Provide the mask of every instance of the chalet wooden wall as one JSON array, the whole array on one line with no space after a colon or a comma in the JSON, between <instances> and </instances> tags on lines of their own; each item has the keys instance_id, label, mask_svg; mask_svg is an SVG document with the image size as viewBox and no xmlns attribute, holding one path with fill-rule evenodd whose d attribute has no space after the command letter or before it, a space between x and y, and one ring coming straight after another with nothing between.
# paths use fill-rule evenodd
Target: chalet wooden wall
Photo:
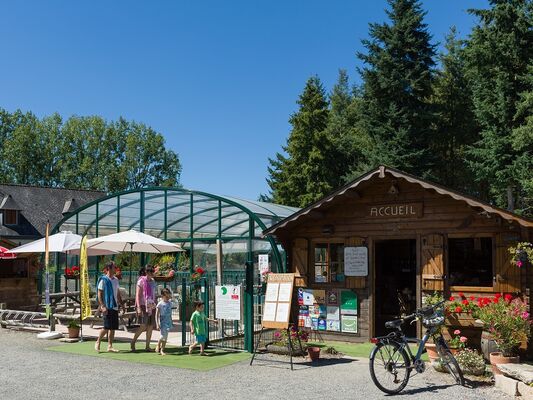
<instances>
[{"instance_id":1,"label":"chalet wooden wall","mask_svg":"<svg viewBox=\"0 0 533 400\"><path fill-rule=\"evenodd\" d=\"M528 293L529 286L533 281L533 275L511 265L507 248L519 240L527 240L532 236L531 229L522 227L516 222L510 222L497 215L470 206L464 202L387 174L382 178L375 177L334 198L290 224L275 231L276 237L281 241L289 256L289 271L297 274L296 286L350 288L358 293L361 307L359 320L361 338L372 336L373 257L372 252L374 240L402 238L417 239L417 297L420 303L422 292L443 291L446 296L454 292L455 288L449 286L447 280L447 238L460 237L493 237L493 288L460 288L464 292L488 294L492 292L515 292ZM313 244L317 242L338 242L347 245L367 245L369 249L369 276L365 278L348 278L343 282L313 284L314 262ZM382 208L390 205L403 206L401 212L408 215L398 215L398 208ZM382 207L380 216L374 207ZM325 234L326 230L332 233Z\"/></svg>"}]
</instances>

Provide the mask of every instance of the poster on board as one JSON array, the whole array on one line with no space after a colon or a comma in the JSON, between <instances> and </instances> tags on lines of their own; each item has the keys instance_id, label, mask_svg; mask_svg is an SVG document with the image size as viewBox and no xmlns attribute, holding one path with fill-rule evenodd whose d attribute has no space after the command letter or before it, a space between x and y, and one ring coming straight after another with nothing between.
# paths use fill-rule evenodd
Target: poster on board
<instances>
[{"instance_id":1,"label":"poster on board","mask_svg":"<svg viewBox=\"0 0 533 400\"><path fill-rule=\"evenodd\" d=\"M365 246L358 246L354 247L344 247L344 275L347 276L361 277L368 276L368 248Z\"/></svg>"},{"instance_id":2,"label":"poster on board","mask_svg":"<svg viewBox=\"0 0 533 400\"><path fill-rule=\"evenodd\" d=\"M289 321L292 298L294 279L294 273L270 273L268 275L264 306L262 324L262 328L286 329L289 325Z\"/></svg>"},{"instance_id":3,"label":"poster on board","mask_svg":"<svg viewBox=\"0 0 533 400\"><path fill-rule=\"evenodd\" d=\"M268 283L267 286L265 297L265 301L268 302L276 302L278 301L279 283Z\"/></svg>"},{"instance_id":4,"label":"poster on board","mask_svg":"<svg viewBox=\"0 0 533 400\"><path fill-rule=\"evenodd\" d=\"M241 293L241 285L226 285L218 286L215 286L215 316L217 319L232 320L241 320L241 302L242 298Z\"/></svg>"},{"instance_id":5,"label":"poster on board","mask_svg":"<svg viewBox=\"0 0 533 400\"><path fill-rule=\"evenodd\" d=\"M315 304L324 305L326 304L326 290L314 289L313 292Z\"/></svg>"},{"instance_id":6,"label":"poster on board","mask_svg":"<svg viewBox=\"0 0 533 400\"><path fill-rule=\"evenodd\" d=\"M327 306L327 319L330 320L340 320L340 311L338 306Z\"/></svg>"},{"instance_id":7,"label":"poster on board","mask_svg":"<svg viewBox=\"0 0 533 400\"><path fill-rule=\"evenodd\" d=\"M328 290L327 293L327 305L336 306L339 304L338 293L338 291L334 289L332 290Z\"/></svg>"},{"instance_id":8,"label":"poster on board","mask_svg":"<svg viewBox=\"0 0 533 400\"><path fill-rule=\"evenodd\" d=\"M331 331L340 331L340 320L332 320L328 319L327 322L326 330Z\"/></svg>"},{"instance_id":9,"label":"poster on board","mask_svg":"<svg viewBox=\"0 0 533 400\"><path fill-rule=\"evenodd\" d=\"M357 294L350 290L342 290L341 293L341 307L340 305L341 314L348 315L357 315L358 302L357 301Z\"/></svg>"},{"instance_id":10,"label":"poster on board","mask_svg":"<svg viewBox=\"0 0 533 400\"><path fill-rule=\"evenodd\" d=\"M313 306L315 304L315 300L313 290L311 289L302 288L302 291L303 305L309 306Z\"/></svg>"},{"instance_id":11,"label":"poster on board","mask_svg":"<svg viewBox=\"0 0 533 400\"><path fill-rule=\"evenodd\" d=\"M276 308L277 304L274 302L267 302L264 304L263 317L263 321L275 321L276 315Z\"/></svg>"},{"instance_id":12,"label":"poster on board","mask_svg":"<svg viewBox=\"0 0 533 400\"><path fill-rule=\"evenodd\" d=\"M341 331L344 333L356 333L358 332L357 327L357 316L349 315L342 315L341 320Z\"/></svg>"}]
</instances>

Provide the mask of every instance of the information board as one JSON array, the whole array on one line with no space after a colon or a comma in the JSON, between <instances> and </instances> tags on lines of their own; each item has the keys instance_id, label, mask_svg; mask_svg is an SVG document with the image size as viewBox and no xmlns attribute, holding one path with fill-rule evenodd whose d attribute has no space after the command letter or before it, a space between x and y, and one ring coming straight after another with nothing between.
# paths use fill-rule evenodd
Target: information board
<instances>
[{"instance_id":1,"label":"information board","mask_svg":"<svg viewBox=\"0 0 533 400\"><path fill-rule=\"evenodd\" d=\"M241 290L241 285L224 285L215 287L215 316L217 319L234 320L241 320L241 303L242 299Z\"/></svg>"},{"instance_id":2,"label":"information board","mask_svg":"<svg viewBox=\"0 0 533 400\"><path fill-rule=\"evenodd\" d=\"M267 328L284 329L288 328L290 315L295 273L279 274L271 273L268 276L262 322L263 328Z\"/></svg>"},{"instance_id":3,"label":"information board","mask_svg":"<svg viewBox=\"0 0 533 400\"><path fill-rule=\"evenodd\" d=\"M358 246L354 247L344 247L344 276L368 276L368 248L364 246Z\"/></svg>"}]
</instances>

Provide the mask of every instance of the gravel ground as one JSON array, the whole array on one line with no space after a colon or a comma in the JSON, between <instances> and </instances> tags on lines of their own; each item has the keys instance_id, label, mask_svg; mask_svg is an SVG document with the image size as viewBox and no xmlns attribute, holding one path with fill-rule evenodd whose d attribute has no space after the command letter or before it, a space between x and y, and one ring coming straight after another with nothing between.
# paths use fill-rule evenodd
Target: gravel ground
<instances>
[{"instance_id":1,"label":"gravel ground","mask_svg":"<svg viewBox=\"0 0 533 400\"><path fill-rule=\"evenodd\" d=\"M130 399L135 398L158 399L187 398L196 399L262 399L285 398L316 399L381 399L386 397L373 385L368 372L367 360L323 360L318 366L312 367L304 363L297 364L293 372L285 365L259 361L250 367L247 362L241 362L228 367L202 372L101 359L43 350L58 343L36 339L35 334L0 329L0 346L2 353L0 368L0 399L92 399L104 398L111 399ZM402 394L410 399L424 399L499 400L512 399L491 387L464 388L454 385L449 376L428 370L424 374L413 377Z\"/></svg>"}]
</instances>

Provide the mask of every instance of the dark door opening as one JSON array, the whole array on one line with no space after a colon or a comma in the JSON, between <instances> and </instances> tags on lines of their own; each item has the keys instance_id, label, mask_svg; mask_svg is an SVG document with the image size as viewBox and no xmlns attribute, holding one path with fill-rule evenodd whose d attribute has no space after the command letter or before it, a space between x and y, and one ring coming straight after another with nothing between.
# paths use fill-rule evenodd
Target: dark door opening
<instances>
[{"instance_id":1,"label":"dark door opening","mask_svg":"<svg viewBox=\"0 0 533 400\"><path fill-rule=\"evenodd\" d=\"M414 312L416 308L416 240L412 239L404 240L387 240L375 242L375 335L379 336L387 334L391 331L385 328L385 322ZM405 324L401 327L408 336L416 337L416 324Z\"/></svg>"}]
</instances>

